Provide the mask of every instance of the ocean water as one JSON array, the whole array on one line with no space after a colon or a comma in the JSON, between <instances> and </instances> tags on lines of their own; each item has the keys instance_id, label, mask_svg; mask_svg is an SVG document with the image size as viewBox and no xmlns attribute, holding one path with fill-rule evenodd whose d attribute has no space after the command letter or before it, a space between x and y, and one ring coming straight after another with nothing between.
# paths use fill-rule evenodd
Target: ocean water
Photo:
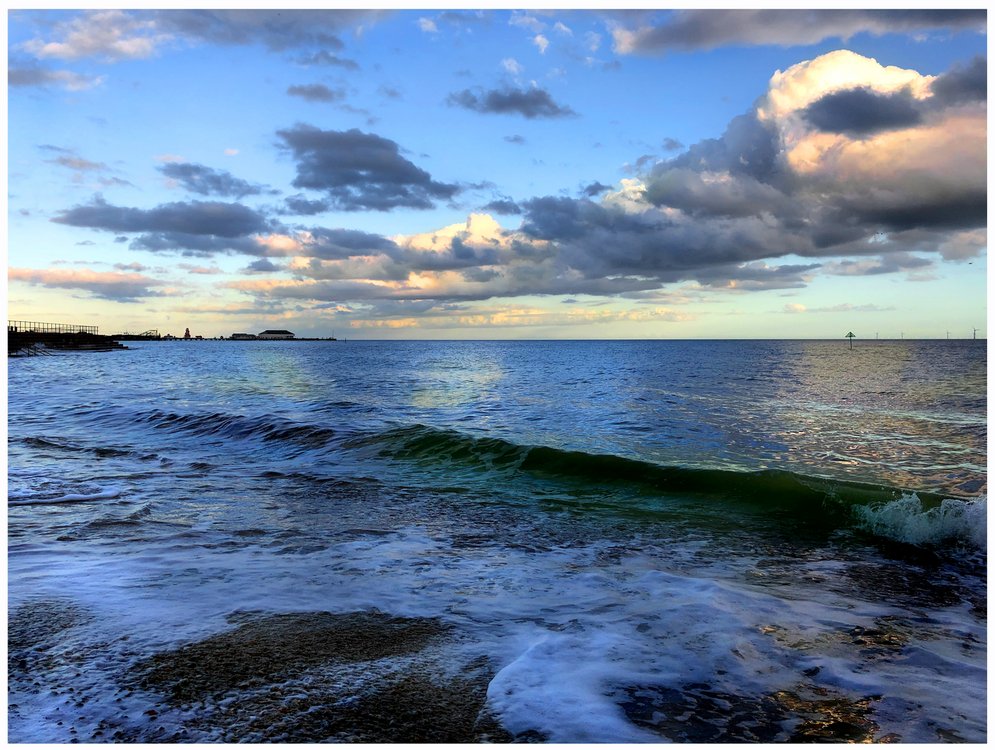
<instances>
[{"instance_id":1,"label":"ocean water","mask_svg":"<svg viewBox=\"0 0 995 750\"><path fill-rule=\"evenodd\" d=\"M130 350L11 359L8 364L8 732L13 742L366 740L383 741L713 742L843 740L934 742L986 740L986 349L983 341L784 342L203 342L129 342Z\"/></svg>"}]
</instances>

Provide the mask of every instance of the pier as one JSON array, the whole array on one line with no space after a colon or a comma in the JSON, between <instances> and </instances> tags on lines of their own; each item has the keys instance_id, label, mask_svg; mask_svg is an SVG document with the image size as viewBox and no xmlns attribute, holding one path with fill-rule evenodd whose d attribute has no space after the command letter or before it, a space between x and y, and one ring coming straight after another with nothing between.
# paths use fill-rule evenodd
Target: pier
<instances>
[{"instance_id":1,"label":"pier","mask_svg":"<svg viewBox=\"0 0 995 750\"><path fill-rule=\"evenodd\" d=\"M20 356L39 353L44 350L105 351L127 348L110 337L99 334L97 326L73 324L24 321L8 321L7 332L7 348L9 356Z\"/></svg>"}]
</instances>

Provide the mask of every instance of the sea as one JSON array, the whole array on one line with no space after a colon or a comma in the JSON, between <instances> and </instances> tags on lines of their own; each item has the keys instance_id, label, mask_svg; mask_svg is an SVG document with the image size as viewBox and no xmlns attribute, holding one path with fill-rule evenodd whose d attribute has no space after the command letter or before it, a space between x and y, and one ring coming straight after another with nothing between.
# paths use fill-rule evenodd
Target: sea
<instances>
[{"instance_id":1,"label":"sea","mask_svg":"<svg viewBox=\"0 0 995 750\"><path fill-rule=\"evenodd\" d=\"M11 742L520 742L587 743L868 741L918 743L987 741L986 341L827 341L128 341L128 351L63 353L8 359L8 737Z\"/></svg>"}]
</instances>

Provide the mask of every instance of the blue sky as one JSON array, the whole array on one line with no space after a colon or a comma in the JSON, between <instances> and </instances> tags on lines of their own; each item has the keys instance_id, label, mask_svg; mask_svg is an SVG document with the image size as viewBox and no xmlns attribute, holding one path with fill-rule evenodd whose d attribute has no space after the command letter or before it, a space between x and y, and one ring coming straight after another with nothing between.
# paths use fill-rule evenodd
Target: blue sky
<instances>
[{"instance_id":1,"label":"blue sky","mask_svg":"<svg viewBox=\"0 0 995 750\"><path fill-rule=\"evenodd\" d=\"M301 334L364 338L823 338L852 331L866 338L968 336L986 320L986 36L984 11L578 11L11 11L8 16L8 317L97 324L104 332L147 329L212 336L281 326Z\"/></svg>"}]
</instances>

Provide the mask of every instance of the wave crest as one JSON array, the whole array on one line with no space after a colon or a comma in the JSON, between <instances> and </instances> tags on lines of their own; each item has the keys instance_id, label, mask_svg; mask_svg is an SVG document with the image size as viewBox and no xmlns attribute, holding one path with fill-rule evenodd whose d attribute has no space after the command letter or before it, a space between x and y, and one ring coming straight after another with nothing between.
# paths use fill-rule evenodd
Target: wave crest
<instances>
[{"instance_id":1,"label":"wave crest","mask_svg":"<svg viewBox=\"0 0 995 750\"><path fill-rule=\"evenodd\" d=\"M904 493L901 498L885 503L854 507L859 527L874 534L917 545L935 545L953 542L962 543L983 550L987 548L987 496L967 500L955 499L945 499L933 507L926 507L916 493Z\"/></svg>"}]
</instances>

